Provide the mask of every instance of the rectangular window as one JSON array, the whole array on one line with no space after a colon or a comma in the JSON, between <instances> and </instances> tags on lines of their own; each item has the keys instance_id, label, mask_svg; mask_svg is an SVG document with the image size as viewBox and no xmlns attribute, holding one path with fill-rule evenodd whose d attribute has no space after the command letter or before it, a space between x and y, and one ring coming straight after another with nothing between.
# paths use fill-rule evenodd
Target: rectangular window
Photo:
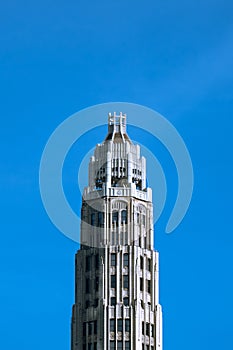
<instances>
[{"instance_id":1,"label":"rectangular window","mask_svg":"<svg viewBox=\"0 0 233 350\"><path fill-rule=\"evenodd\" d=\"M104 223L104 213L102 212L98 212L98 225L99 227L103 227Z\"/></svg>"},{"instance_id":2,"label":"rectangular window","mask_svg":"<svg viewBox=\"0 0 233 350\"><path fill-rule=\"evenodd\" d=\"M90 305L90 301L88 299L85 303L85 307L86 309L89 308Z\"/></svg>"},{"instance_id":3,"label":"rectangular window","mask_svg":"<svg viewBox=\"0 0 233 350\"><path fill-rule=\"evenodd\" d=\"M142 223L144 227L145 225L145 220L146 222L145 217L145 215L143 213L142 218Z\"/></svg>"},{"instance_id":4,"label":"rectangular window","mask_svg":"<svg viewBox=\"0 0 233 350\"><path fill-rule=\"evenodd\" d=\"M110 332L115 332L115 319L110 319Z\"/></svg>"},{"instance_id":5,"label":"rectangular window","mask_svg":"<svg viewBox=\"0 0 233 350\"><path fill-rule=\"evenodd\" d=\"M126 332L130 332L130 319L125 319L125 330Z\"/></svg>"},{"instance_id":6,"label":"rectangular window","mask_svg":"<svg viewBox=\"0 0 233 350\"><path fill-rule=\"evenodd\" d=\"M128 267L129 265L129 255L130 254L127 253L123 254L123 265L124 267Z\"/></svg>"},{"instance_id":7,"label":"rectangular window","mask_svg":"<svg viewBox=\"0 0 233 350\"><path fill-rule=\"evenodd\" d=\"M155 329L154 325L152 323L151 328L151 337L154 337L155 335L154 329Z\"/></svg>"},{"instance_id":8,"label":"rectangular window","mask_svg":"<svg viewBox=\"0 0 233 350\"><path fill-rule=\"evenodd\" d=\"M111 266L116 266L116 254L115 253L111 253Z\"/></svg>"},{"instance_id":9,"label":"rectangular window","mask_svg":"<svg viewBox=\"0 0 233 350\"><path fill-rule=\"evenodd\" d=\"M96 293L99 289L99 278L100 277L96 276L95 281L95 287Z\"/></svg>"},{"instance_id":10,"label":"rectangular window","mask_svg":"<svg viewBox=\"0 0 233 350\"><path fill-rule=\"evenodd\" d=\"M91 256L87 256L86 259L86 271L90 271L91 267Z\"/></svg>"},{"instance_id":11,"label":"rectangular window","mask_svg":"<svg viewBox=\"0 0 233 350\"><path fill-rule=\"evenodd\" d=\"M123 300L124 307L125 306L129 306L129 298L127 297L126 296Z\"/></svg>"},{"instance_id":12,"label":"rectangular window","mask_svg":"<svg viewBox=\"0 0 233 350\"><path fill-rule=\"evenodd\" d=\"M123 350L123 342L121 341L117 341L117 350Z\"/></svg>"},{"instance_id":13,"label":"rectangular window","mask_svg":"<svg viewBox=\"0 0 233 350\"><path fill-rule=\"evenodd\" d=\"M94 308L97 308L98 306L98 299L96 299L98 298L94 299L94 303L93 304Z\"/></svg>"},{"instance_id":14,"label":"rectangular window","mask_svg":"<svg viewBox=\"0 0 233 350\"><path fill-rule=\"evenodd\" d=\"M140 291L143 291L143 278L140 278Z\"/></svg>"},{"instance_id":15,"label":"rectangular window","mask_svg":"<svg viewBox=\"0 0 233 350\"><path fill-rule=\"evenodd\" d=\"M130 343L131 342L127 341L125 343L125 350L130 350Z\"/></svg>"},{"instance_id":16,"label":"rectangular window","mask_svg":"<svg viewBox=\"0 0 233 350\"><path fill-rule=\"evenodd\" d=\"M91 335L92 333L92 322L89 322L88 325L88 335Z\"/></svg>"},{"instance_id":17,"label":"rectangular window","mask_svg":"<svg viewBox=\"0 0 233 350\"><path fill-rule=\"evenodd\" d=\"M146 323L146 335L149 336L149 325L150 327L149 323Z\"/></svg>"},{"instance_id":18,"label":"rectangular window","mask_svg":"<svg viewBox=\"0 0 233 350\"><path fill-rule=\"evenodd\" d=\"M95 224L95 213L92 213L91 216L91 225L94 226Z\"/></svg>"},{"instance_id":19,"label":"rectangular window","mask_svg":"<svg viewBox=\"0 0 233 350\"><path fill-rule=\"evenodd\" d=\"M95 320L94 323L94 334L97 334L97 320Z\"/></svg>"},{"instance_id":20,"label":"rectangular window","mask_svg":"<svg viewBox=\"0 0 233 350\"><path fill-rule=\"evenodd\" d=\"M86 323L84 321L83 326L83 335L85 338L86 334Z\"/></svg>"},{"instance_id":21,"label":"rectangular window","mask_svg":"<svg viewBox=\"0 0 233 350\"><path fill-rule=\"evenodd\" d=\"M151 282L149 279L147 282L147 292L150 293L151 293Z\"/></svg>"},{"instance_id":22,"label":"rectangular window","mask_svg":"<svg viewBox=\"0 0 233 350\"><path fill-rule=\"evenodd\" d=\"M127 210L122 210L121 213L121 224L125 223L126 225L127 223Z\"/></svg>"},{"instance_id":23,"label":"rectangular window","mask_svg":"<svg viewBox=\"0 0 233 350\"><path fill-rule=\"evenodd\" d=\"M116 275L111 275L111 288L116 288Z\"/></svg>"},{"instance_id":24,"label":"rectangular window","mask_svg":"<svg viewBox=\"0 0 233 350\"><path fill-rule=\"evenodd\" d=\"M98 269L99 267L99 254L96 254L95 257L95 268Z\"/></svg>"},{"instance_id":25,"label":"rectangular window","mask_svg":"<svg viewBox=\"0 0 233 350\"><path fill-rule=\"evenodd\" d=\"M115 210L112 214L112 225L115 226L115 225L118 226L118 212L116 211Z\"/></svg>"},{"instance_id":26,"label":"rectangular window","mask_svg":"<svg viewBox=\"0 0 233 350\"><path fill-rule=\"evenodd\" d=\"M140 256L140 269L143 269L143 258L144 257Z\"/></svg>"},{"instance_id":27,"label":"rectangular window","mask_svg":"<svg viewBox=\"0 0 233 350\"><path fill-rule=\"evenodd\" d=\"M111 297L111 306L115 306L116 304L116 298L115 297Z\"/></svg>"},{"instance_id":28,"label":"rectangular window","mask_svg":"<svg viewBox=\"0 0 233 350\"><path fill-rule=\"evenodd\" d=\"M122 319L118 319L117 322L117 330L118 332L122 332L123 330L123 320Z\"/></svg>"},{"instance_id":29,"label":"rectangular window","mask_svg":"<svg viewBox=\"0 0 233 350\"><path fill-rule=\"evenodd\" d=\"M129 276L128 275L124 275L123 278L123 287L124 289L128 289L129 287Z\"/></svg>"},{"instance_id":30,"label":"rectangular window","mask_svg":"<svg viewBox=\"0 0 233 350\"><path fill-rule=\"evenodd\" d=\"M86 350L86 344L83 344L83 350Z\"/></svg>"},{"instance_id":31,"label":"rectangular window","mask_svg":"<svg viewBox=\"0 0 233 350\"><path fill-rule=\"evenodd\" d=\"M110 350L115 350L115 342L114 341L110 341Z\"/></svg>"},{"instance_id":32,"label":"rectangular window","mask_svg":"<svg viewBox=\"0 0 233 350\"><path fill-rule=\"evenodd\" d=\"M95 341L94 346L94 350L97 350L97 343Z\"/></svg>"},{"instance_id":33,"label":"rectangular window","mask_svg":"<svg viewBox=\"0 0 233 350\"><path fill-rule=\"evenodd\" d=\"M147 259L147 270L151 272L151 259Z\"/></svg>"},{"instance_id":34,"label":"rectangular window","mask_svg":"<svg viewBox=\"0 0 233 350\"><path fill-rule=\"evenodd\" d=\"M144 335L144 322L142 322L142 335Z\"/></svg>"}]
</instances>

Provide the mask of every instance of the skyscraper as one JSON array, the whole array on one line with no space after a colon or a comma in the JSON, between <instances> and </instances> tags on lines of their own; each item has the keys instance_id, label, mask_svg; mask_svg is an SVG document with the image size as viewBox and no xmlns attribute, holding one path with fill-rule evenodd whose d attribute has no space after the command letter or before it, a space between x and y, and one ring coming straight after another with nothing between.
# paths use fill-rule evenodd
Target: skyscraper
<instances>
[{"instance_id":1,"label":"skyscraper","mask_svg":"<svg viewBox=\"0 0 233 350\"><path fill-rule=\"evenodd\" d=\"M97 145L89 164L89 183L83 193L81 219L81 249L76 253L75 266L75 301L72 312L71 333L71 350L162 350L162 314L159 302L159 256L154 247L152 190L146 186L146 159L140 156L140 146L132 143L126 132L126 115L113 113L108 115L108 133L103 143Z\"/></svg>"}]
</instances>

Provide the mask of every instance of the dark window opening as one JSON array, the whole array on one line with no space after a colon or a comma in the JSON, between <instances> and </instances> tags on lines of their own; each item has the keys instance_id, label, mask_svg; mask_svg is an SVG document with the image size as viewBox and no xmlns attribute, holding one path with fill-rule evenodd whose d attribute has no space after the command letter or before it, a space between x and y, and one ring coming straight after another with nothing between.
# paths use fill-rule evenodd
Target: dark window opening
<instances>
[{"instance_id":1,"label":"dark window opening","mask_svg":"<svg viewBox=\"0 0 233 350\"><path fill-rule=\"evenodd\" d=\"M110 319L110 332L115 332L115 319Z\"/></svg>"},{"instance_id":2,"label":"dark window opening","mask_svg":"<svg viewBox=\"0 0 233 350\"><path fill-rule=\"evenodd\" d=\"M125 223L126 225L127 223L127 210L122 210L121 213L121 224Z\"/></svg>"},{"instance_id":3,"label":"dark window opening","mask_svg":"<svg viewBox=\"0 0 233 350\"><path fill-rule=\"evenodd\" d=\"M124 275L123 278L123 287L124 289L128 289L129 287L129 276L128 275Z\"/></svg>"},{"instance_id":4,"label":"dark window opening","mask_svg":"<svg viewBox=\"0 0 233 350\"><path fill-rule=\"evenodd\" d=\"M116 266L116 253L111 253L111 266Z\"/></svg>"},{"instance_id":5,"label":"dark window opening","mask_svg":"<svg viewBox=\"0 0 233 350\"><path fill-rule=\"evenodd\" d=\"M116 275L111 275L111 288L116 288Z\"/></svg>"},{"instance_id":6,"label":"dark window opening","mask_svg":"<svg viewBox=\"0 0 233 350\"><path fill-rule=\"evenodd\" d=\"M127 297L126 296L123 300L124 307L125 306L129 306L129 298Z\"/></svg>"},{"instance_id":7,"label":"dark window opening","mask_svg":"<svg viewBox=\"0 0 233 350\"><path fill-rule=\"evenodd\" d=\"M143 291L143 278L140 278L140 291Z\"/></svg>"},{"instance_id":8,"label":"dark window opening","mask_svg":"<svg viewBox=\"0 0 233 350\"><path fill-rule=\"evenodd\" d=\"M118 319L117 322L117 330L118 332L122 332L123 330L123 320L122 319Z\"/></svg>"},{"instance_id":9,"label":"dark window opening","mask_svg":"<svg viewBox=\"0 0 233 350\"><path fill-rule=\"evenodd\" d=\"M118 212L116 211L115 210L112 214L112 225L114 225L118 226Z\"/></svg>"},{"instance_id":10,"label":"dark window opening","mask_svg":"<svg viewBox=\"0 0 233 350\"><path fill-rule=\"evenodd\" d=\"M115 297L111 297L110 304L111 302L111 306L115 306L116 304L116 298Z\"/></svg>"},{"instance_id":11,"label":"dark window opening","mask_svg":"<svg viewBox=\"0 0 233 350\"><path fill-rule=\"evenodd\" d=\"M124 267L128 267L129 265L129 255L130 254L127 253L123 254L123 263Z\"/></svg>"},{"instance_id":12,"label":"dark window opening","mask_svg":"<svg viewBox=\"0 0 233 350\"><path fill-rule=\"evenodd\" d=\"M94 226L95 224L95 213L92 213L91 216L91 225Z\"/></svg>"},{"instance_id":13,"label":"dark window opening","mask_svg":"<svg viewBox=\"0 0 233 350\"><path fill-rule=\"evenodd\" d=\"M126 332L130 332L130 319L125 319L125 330Z\"/></svg>"}]
</instances>

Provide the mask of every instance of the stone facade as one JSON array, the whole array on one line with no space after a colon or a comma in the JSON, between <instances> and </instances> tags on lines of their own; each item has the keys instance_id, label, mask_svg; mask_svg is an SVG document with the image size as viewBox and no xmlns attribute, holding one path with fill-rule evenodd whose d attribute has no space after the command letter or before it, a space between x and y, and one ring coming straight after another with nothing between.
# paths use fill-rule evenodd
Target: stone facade
<instances>
[{"instance_id":1,"label":"stone facade","mask_svg":"<svg viewBox=\"0 0 233 350\"><path fill-rule=\"evenodd\" d=\"M159 259L158 252L154 251L152 191L146 187L146 159L140 156L140 147L132 143L126 132L126 115L109 115L107 136L103 143L97 145L89 165L89 185L84 189L82 206L81 241L81 249L77 252L75 262L75 302L72 313L71 332L71 350L162 350L162 314L159 302Z\"/></svg>"}]
</instances>

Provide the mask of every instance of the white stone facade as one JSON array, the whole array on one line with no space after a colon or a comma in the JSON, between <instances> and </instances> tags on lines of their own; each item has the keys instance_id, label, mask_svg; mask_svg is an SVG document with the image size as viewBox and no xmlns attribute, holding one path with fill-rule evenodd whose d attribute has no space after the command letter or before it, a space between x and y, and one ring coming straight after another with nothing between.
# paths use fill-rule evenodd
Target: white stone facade
<instances>
[{"instance_id":1,"label":"white stone facade","mask_svg":"<svg viewBox=\"0 0 233 350\"><path fill-rule=\"evenodd\" d=\"M152 193L151 189L146 187L146 159L140 156L140 147L132 143L126 132L126 116L114 114L109 116L108 135L102 144L98 144L89 165L89 185L85 189L83 194L81 236L81 249L76 253L75 268L75 302L72 313L71 350L162 350L162 314L159 302L159 259L158 252L154 251L154 246Z\"/></svg>"}]
</instances>

